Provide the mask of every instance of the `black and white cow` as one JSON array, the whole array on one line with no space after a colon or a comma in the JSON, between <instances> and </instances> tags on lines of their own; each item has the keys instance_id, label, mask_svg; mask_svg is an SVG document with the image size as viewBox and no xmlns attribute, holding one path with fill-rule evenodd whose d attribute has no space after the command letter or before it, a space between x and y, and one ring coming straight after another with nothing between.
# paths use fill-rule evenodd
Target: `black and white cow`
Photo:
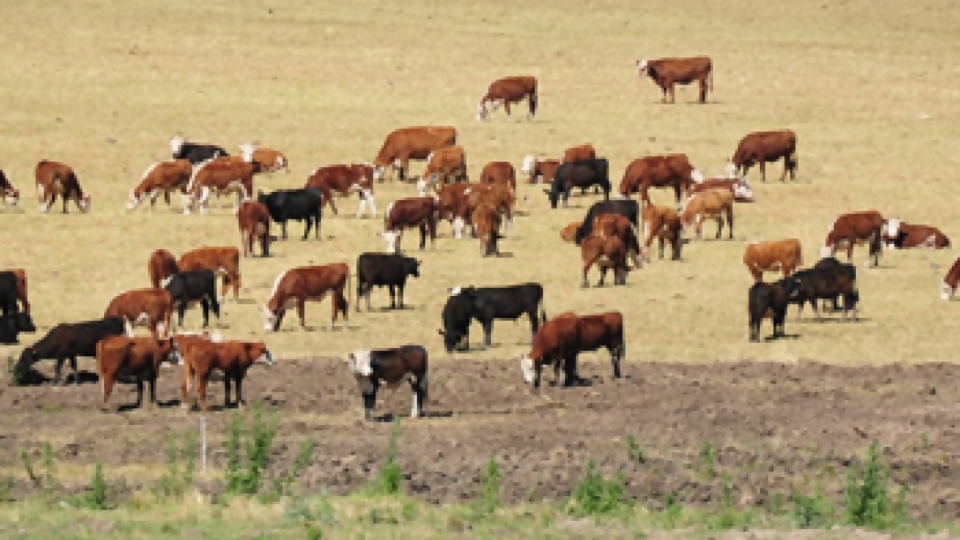
<instances>
[{"instance_id":1,"label":"black and white cow","mask_svg":"<svg viewBox=\"0 0 960 540\"><path fill-rule=\"evenodd\" d=\"M572 187L578 187L585 189L591 186L599 186L603 191L605 200L608 200L611 187L609 176L609 168L608 161L604 158L598 158L564 163L558 168L550 189L544 191L548 192L551 208L556 208L560 197L563 196L563 205L566 209Z\"/></svg>"},{"instance_id":2,"label":"black and white cow","mask_svg":"<svg viewBox=\"0 0 960 540\"><path fill-rule=\"evenodd\" d=\"M207 144L202 144L186 142L182 136L176 136L170 139L170 146L172 159L185 159L189 161L194 165L220 157L228 157L229 155L224 148L215 145Z\"/></svg>"},{"instance_id":3,"label":"black and white cow","mask_svg":"<svg viewBox=\"0 0 960 540\"><path fill-rule=\"evenodd\" d=\"M403 309L404 290L408 275L419 279L420 260L396 254L374 253L362 253L357 260L357 312L361 311L359 299L366 295L367 311L371 310L370 302L371 292L374 286L381 287L385 286L389 287L391 302L391 310L396 308L397 292L399 296L399 307Z\"/></svg>"},{"instance_id":4,"label":"black and white cow","mask_svg":"<svg viewBox=\"0 0 960 540\"><path fill-rule=\"evenodd\" d=\"M628 218L635 228L638 227L640 211L640 205L638 201L630 199L616 200L610 200L600 201L592 205L582 222L581 226L577 229L575 237L575 244L580 245L583 239L590 235L592 231L594 219L597 215L604 214L615 214L622 215Z\"/></svg>"},{"instance_id":5,"label":"black and white cow","mask_svg":"<svg viewBox=\"0 0 960 540\"><path fill-rule=\"evenodd\" d=\"M515 320L525 314L529 317L532 332L531 336L535 336L541 322L546 322L546 314L543 308L543 287L538 283L527 283L513 286L477 288L471 286L466 288L456 287L450 289L450 295L442 313L443 328L438 333L443 336L447 352L452 352L456 349L469 349L469 327L472 320L477 320L482 325L484 333L484 346L491 346L493 323L494 319ZM541 318L536 317L539 307Z\"/></svg>"},{"instance_id":6,"label":"black and white cow","mask_svg":"<svg viewBox=\"0 0 960 540\"><path fill-rule=\"evenodd\" d=\"M306 220L306 226L302 240L306 240L310 231L311 227L315 226L315 238L320 239L320 226L322 214L322 192L315 188L304 188L300 189L279 190L266 194L258 191L258 201L266 206L272 220L280 224L282 232L282 238L287 239L286 221L291 220L301 221Z\"/></svg>"},{"instance_id":7,"label":"black and white cow","mask_svg":"<svg viewBox=\"0 0 960 540\"><path fill-rule=\"evenodd\" d=\"M27 312L15 312L8 315L0 316L0 344L14 344L18 343L18 333L29 333L36 332L36 328L29 313Z\"/></svg>"},{"instance_id":8,"label":"black and white cow","mask_svg":"<svg viewBox=\"0 0 960 540\"><path fill-rule=\"evenodd\" d=\"M220 308L216 293L216 274L210 269L181 271L165 279L162 286L171 294L173 304L178 308L178 326L183 328L183 319L186 309L197 302L201 304L203 312L203 328L207 327L209 323L209 312L211 305L219 325L220 318Z\"/></svg>"},{"instance_id":9,"label":"black and white cow","mask_svg":"<svg viewBox=\"0 0 960 540\"><path fill-rule=\"evenodd\" d=\"M79 385L79 379L76 357L81 356L96 358L96 344L105 337L115 335L125 335L126 330L124 320L119 316L76 323L61 323L49 331L47 335L33 345L24 349L14 371L15 379L20 380L30 367L40 360L47 359L57 360L53 384L60 385L62 365L68 358L73 372L75 385Z\"/></svg>"},{"instance_id":10,"label":"black and white cow","mask_svg":"<svg viewBox=\"0 0 960 540\"><path fill-rule=\"evenodd\" d=\"M354 376L360 388L365 411L365 419L369 421L373 420L373 412L375 407L377 390L382 385L393 390L407 378L413 391L413 400L411 410L411 417L416 418L422 416L424 404L428 396L428 377L427 373L428 361L427 353L423 346L407 345L398 348L374 350L356 350L348 355L347 362L350 374Z\"/></svg>"}]
</instances>

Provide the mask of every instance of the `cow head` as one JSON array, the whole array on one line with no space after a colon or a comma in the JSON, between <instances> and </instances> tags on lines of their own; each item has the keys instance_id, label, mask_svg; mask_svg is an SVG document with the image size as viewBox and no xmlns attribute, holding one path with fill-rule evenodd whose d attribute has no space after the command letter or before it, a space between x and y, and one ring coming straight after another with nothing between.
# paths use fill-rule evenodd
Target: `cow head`
<instances>
[{"instance_id":1,"label":"cow head","mask_svg":"<svg viewBox=\"0 0 960 540\"><path fill-rule=\"evenodd\" d=\"M238 146L240 150L243 161L248 162L252 162L254 153L258 147L253 144L246 143Z\"/></svg>"},{"instance_id":2,"label":"cow head","mask_svg":"<svg viewBox=\"0 0 960 540\"><path fill-rule=\"evenodd\" d=\"M732 161L728 161L725 165L725 171L728 179L732 179L737 178L739 169Z\"/></svg>"},{"instance_id":3,"label":"cow head","mask_svg":"<svg viewBox=\"0 0 960 540\"><path fill-rule=\"evenodd\" d=\"M170 146L171 153L171 157L175 159L179 153L185 141L182 136L177 135L171 138L169 142Z\"/></svg>"},{"instance_id":4,"label":"cow head","mask_svg":"<svg viewBox=\"0 0 960 540\"><path fill-rule=\"evenodd\" d=\"M819 254L821 258L832 257L835 255L835 246L831 245L820 247Z\"/></svg>"},{"instance_id":5,"label":"cow head","mask_svg":"<svg viewBox=\"0 0 960 540\"><path fill-rule=\"evenodd\" d=\"M694 184L699 184L704 181L704 177L702 172L696 169L691 172L690 179Z\"/></svg>"},{"instance_id":6,"label":"cow head","mask_svg":"<svg viewBox=\"0 0 960 540\"><path fill-rule=\"evenodd\" d=\"M503 100L490 99L485 96L478 104L476 110L476 121L483 121L489 113L491 120L494 112L503 104Z\"/></svg>"},{"instance_id":7,"label":"cow head","mask_svg":"<svg viewBox=\"0 0 960 540\"><path fill-rule=\"evenodd\" d=\"M948 284L945 280L941 284L941 291L940 295L941 299L945 301L950 300L955 291L955 287Z\"/></svg>"},{"instance_id":8,"label":"cow head","mask_svg":"<svg viewBox=\"0 0 960 540\"><path fill-rule=\"evenodd\" d=\"M733 192L735 200L739 202L753 202L753 192L745 176L743 176L738 183L733 185Z\"/></svg>"},{"instance_id":9,"label":"cow head","mask_svg":"<svg viewBox=\"0 0 960 540\"><path fill-rule=\"evenodd\" d=\"M84 195L76 198L76 203L78 207L82 213L89 213L91 204L91 199L90 195Z\"/></svg>"},{"instance_id":10,"label":"cow head","mask_svg":"<svg viewBox=\"0 0 960 540\"><path fill-rule=\"evenodd\" d=\"M14 369L14 377L17 382L21 381L35 363L40 360L34 348L30 347L26 347L22 352L20 357Z\"/></svg>"},{"instance_id":11,"label":"cow head","mask_svg":"<svg viewBox=\"0 0 960 540\"><path fill-rule=\"evenodd\" d=\"M420 260L409 257L404 257L404 274L412 276L418 278L420 277L419 272L419 268L422 262Z\"/></svg>"},{"instance_id":12,"label":"cow head","mask_svg":"<svg viewBox=\"0 0 960 540\"><path fill-rule=\"evenodd\" d=\"M281 320L281 316L283 312L283 306L279 307L276 312L272 311L266 306L261 306L261 315L263 322L265 331L270 332L275 332L279 330Z\"/></svg>"},{"instance_id":13,"label":"cow head","mask_svg":"<svg viewBox=\"0 0 960 540\"><path fill-rule=\"evenodd\" d=\"M350 373L356 380L360 389L361 394L368 395L373 393L374 387L371 378L373 375L372 356L370 350L356 350L347 355L347 366Z\"/></svg>"},{"instance_id":14,"label":"cow head","mask_svg":"<svg viewBox=\"0 0 960 540\"><path fill-rule=\"evenodd\" d=\"M392 231L384 231L377 234L382 237L385 242L387 247L386 252L393 253L399 254L398 244L402 234L402 230L394 230Z\"/></svg>"},{"instance_id":15,"label":"cow head","mask_svg":"<svg viewBox=\"0 0 960 540\"><path fill-rule=\"evenodd\" d=\"M534 360L526 352L520 356L520 366L524 382L527 384L533 384L536 377L536 369Z\"/></svg>"},{"instance_id":16,"label":"cow head","mask_svg":"<svg viewBox=\"0 0 960 540\"><path fill-rule=\"evenodd\" d=\"M7 207L16 207L18 203L19 199L19 190L11 188L4 191L4 201Z\"/></svg>"},{"instance_id":17,"label":"cow head","mask_svg":"<svg viewBox=\"0 0 960 540\"><path fill-rule=\"evenodd\" d=\"M270 366L274 365L274 361L271 353L267 347L263 342L258 342L249 344L250 357L253 364L260 364Z\"/></svg>"},{"instance_id":18,"label":"cow head","mask_svg":"<svg viewBox=\"0 0 960 540\"><path fill-rule=\"evenodd\" d=\"M535 156L528 155L524 157L523 162L521 168L521 172L523 172L532 175L535 173L538 160Z\"/></svg>"},{"instance_id":19,"label":"cow head","mask_svg":"<svg viewBox=\"0 0 960 540\"><path fill-rule=\"evenodd\" d=\"M898 238L902 221L896 218L891 218L885 221L884 227L886 235L889 239L889 242L884 246L888 249L894 249L895 247L894 241Z\"/></svg>"},{"instance_id":20,"label":"cow head","mask_svg":"<svg viewBox=\"0 0 960 540\"><path fill-rule=\"evenodd\" d=\"M636 60L636 64L638 69L638 73L640 77L647 75L648 71L648 62L646 59Z\"/></svg>"},{"instance_id":21,"label":"cow head","mask_svg":"<svg viewBox=\"0 0 960 540\"><path fill-rule=\"evenodd\" d=\"M473 286L464 288L458 285L448 289L450 297L444 307L442 314L443 329L438 330L438 334L443 336L445 349L448 353L469 348L464 342L468 335L470 321L473 315L474 306L473 302L474 296Z\"/></svg>"}]
</instances>

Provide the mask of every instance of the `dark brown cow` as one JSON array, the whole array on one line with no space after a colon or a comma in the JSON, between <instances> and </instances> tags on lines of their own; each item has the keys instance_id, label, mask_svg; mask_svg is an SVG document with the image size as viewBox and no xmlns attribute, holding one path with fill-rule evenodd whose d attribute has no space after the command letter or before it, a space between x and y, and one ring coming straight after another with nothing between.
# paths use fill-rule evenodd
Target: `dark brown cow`
<instances>
[{"instance_id":1,"label":"dark brown cow","mask_svg":"<svg viewBox=\"0 0 960 540\"><path fill-rule=\"evenodd\" d=\"M641 251L635 230L629 218L625 216L617 214L600 214L594 217L593 234L599 236L613 236L619 238L624 244L627 254L627 259L632 259L635 268L639 268L643 265L639 256Z\"/></svg>"},{"instance_id":2,"label":"dark brown cow","mask_svg":"<svg viewBox=\"0 0 960 540\"><path fill-rule=\"evenodd\" d=\"M882 231L885 221L882 215L876 210L865 211L850 213L839 216L830 229L824 241L824 246L820 251L821 257L834 257L837 250L846 248L848 261L852 259L853 246L857 244L867 244L869 248L869 256L873 261L873 266L878 267L882 249Z\"/></svg>"},{"instance_id":3,"label":"dark brown cow","mask_svg":"<svg viewBox=\"0 0 960 540\"><path fill-rule=\"evenodd\" d=\"M446 126L417 126L397 129L388 135L373 163L374 167L374 179L381 181L386 177L385 173L388 166L399 171L399 177L402 182L406 178L410 159L422 160L427 159L434 150L456 144L457 132L454 127Z\"/></svg>"},{"instance_id":4,"label":"dark brown cow","mask_svg":"<svg viewBox=\"0 0 960 540\"><path fill-rule=\"evenodd\" d=\"M369 164L342 164L322 167L313 171L305 186L319 189L322 194L322 204L325 205L329 202L334 213L338 213L334 200L334 196L348 197L354 191L358 192L360 200L356 218L361 218L367 204L369 203L374 218L377 214L373 187L374 167Z\"/></svg>"},{"instance_id":5,"label":"dark brown cow","mask_svg":"<svg viewBox=\"0 0 960 540\"><path fill-rule=\"evenodd\" d=\"M699 103L706 103L707 91L713 89L712 62L710 58L705 56L685 58L665 58L653 60L642 59L636 62L640 77L648 76L661 88L663 95L661 102L666 102L668 91L670 96L670 102L675 103L675 84L687 85L695 82L699 82Z\"/></svg>"},{"instance_id":6,"label":"dark brown cow","mask_svg":"<svg viewBox=\"0 0 960 540\"><path fill-rule=\"evenodd\" d=\"M96 369L101 382L103 402L101 408L105 410L109 408L109 400L117 375L126 374L135 376L137 385L137 401L135 407L141 407L143 395L143 382L147 381L149 388L149 409L156 405L156 397L155 388L160 369L160 365L164 360L174 364L180 364L176 344L173 339L158 340L151 337L108 336L98 342L96 348Z\"/></svg>"},{"instance_id":7,"label":"dark brown cow","mask_svg":"<svg viewBox=\"0 0 960 540\"><path fill-rule=\"evenodd\" d=\"M758 164L761 172L761 178L765 183L765 167L766 163L784 159L784 169L779 181L784 182L787 172L790 173L791 180L795 180L795 173L798 166L798 160L796 152L797 136L792 130L780 130L778 131L756 132L748 134L742 138L728 166L732 171L741 172L744 176L754 164Z\"/></svg>"},{"instance_id":8,"label":"dark brown cow","mask_svg":"<svg viewBox=\"0 0 960 540\"><path fill-rule=\"evenodd\" d=\"M944 277L941 286L941 299L947 301L952 297L960 284L960 256L958 256Z\"/></svg>"},{"instance_id":9,"label":"dark brown cow","mask_svg":"<svg viewBox=\"0 0 960 540\"><path fill-rule=\"evenodd\" d=\"M516 172L514 167L511 163L503 161L494 161L486 164L481 172L480 179L480 184L495 184L504 185L516 191Z\"/></svg>"},{"instance_id":10,"label":"dark brown cow","mask_svg":"<svg viewBox=\"0 0 960 540\"><path fill-rule=\"evenodd\" d=\"M400 254L400 242L404 229L419 227L421 235L420 249L424 251L428 234L431 242L431 249L435 250L436 231L438 219L438 201L433 197L402 198L390 204L385 214L384 231L378 234L383 238L387 245L387 252Z\"/></svg>"},{"instance_id":11,"label":"dark brown cow","mask_svg":"<svg viewBox=\"0 0 960 540\"><path fill-rule=\"evenodd\" d=\"M633 193L639 192L643 204L652 204L648 194L649 188L673 188L678 208L681 206L681 194L690 195L693 183L703 181L703 174L691 165L686 154L666 154L668 155L652 156L636 159L630 163L626 169L619 187L619 193L624 198L628 198Z\"/></svg>"},{"instance_id":12,"label":"dark brown cow","mask_svg":"<svg viewBox=\"0 0 960 540\"><path fill-rule=\"evenodd\" d=\"M149 289L140 289L128 291L117 296L110 302L102 318L118 317L123 319L127 335L133 338L135 326L144 326L150 329L153 339L159 339L161 334L168 335L171 328L170 323L173 310L173 303L171 295L167 290L160 288L153 288Z\"/></svg>"},{"instance_id":13,"label":"dark brown cow","mask_svg":"<svg viewBox=\"0 0 960 540\"><path fill-rule=\"evenodd\" d=\"M152 288L161 288L167 278L179 272L175 258L172 253L165 249L157 249L151 255L148 262L148 273Z\"/></svg>"},{"instance_id":14,"label":"dark brown cow","mask_svg":"<svg viewBox=\"0 0 960 540\"><path fill-rule=\"evenodd\" d=\"M581 288L589 288L587 276L594 263L600 268L600 279L597 286L603 286L608 269L612 269L614 273L614 285L625 285L628 271L627 260L627 252L624 244L617 236L599 236L595 232L582 241L581 246L583 269Z\"/></svg>"},{"instance_id":15,"label":"dark brown cow","mask_svg":"<svg viewBox=\"0 0 960 540\"><path fill-rule=\"evenodd\" d=\"M162 194L167 205L170 206L170 192L175 191L185 191L193 172L193 167L190 161L185 159L176 160L156 162L147 168L139 185L130 192L130 199L127 205L127 211L133 210L143 202L149 199L151 212L155 209L156 200Z\"/></svg>"},{"instance_id":16,"label":"dark brown cow","mask_svg":"<svg viewBox=\"0 0 960 540\"><path fill-rule=\"evenodd\" d=\"M261 257L269 257L270 229L270 216L267 207L262 203L255 201L246 201L241 204L237 214L244 258L254 256L254 242L258 240L261 247Z\"/></svg>"},{"instance_id":17,"label":"dark brown cow","mask_svg":"<svg viewBox=\"0 0 960 540\"><path fill-rule=\"evenodd\" d=\"M480 242L480 253L482 257L486 257L492 254L499 256L498 241L501 237L499 231L501 218L497 210L488 205L483 204L474 211L472 217L474 229Z\"/></svg>"},{"instance_id":18,"label":"dark brown cow","mask_svg":"<svg viewBox=\"0 0 960 540\"><path fill-rule=\"evenodd\" d=\"M70 200L74 201L82 213L89 212L91 199L89 195L84 195L74 170L67 165L57 162L42 160L36 166L35 173L38 196L41 206L41 212L47 213L55 202L58 195L62 197L63 208L62 213L68 213L67 205Z\"/></svg>"},{"instance_id":19,"label":"dark brown cow","mask_svg":"<svg viewBox=\"0 0 960 540\"><path fill-rule=\"evenodd\" d=\"M0 195L4 197L4 202L7 207L14 207L18 204L20 195L18 190L14 188L7 178L3 170L0 170Z\"/></svg>"},{"instance_id":20,"label":"dark brown cow","mask_svg":"<svg viewBox=\"0 0 960 540\"><path fill-rule=\"evenodd\" d=\"M547 184L552 183L557 171L561 164L560 160L552 159L540 159L534 156L527 155L524 159L521 171L528 174L527 184L535 184L538 177L541 183Z\"/></svg>"},{"instance_id":21,"label":"dark brown cow","mask_svg":"<svg viewBox=\"0 0 960 540\"><path fill-rule=\"evenodd\" d=\"M236 403L239 408L246 404L242 394L242 382L249 368L255 364L273 365L274 361L270 352L263 342L248 342L232 341L214 342L198 340L179 353L184 365L181 389L181 408L191 410L193 405L189 398L190 383L196 380L196 392L200 407L205 412L209 412L206 396L207 387L212 371L216 369L223 372L224 390L224 409L231 407L231 380L236 388Z\"/></svg>"},{"instance_id":22,"label":"dark brown cow","mask_svg":"<svg viewBox=\"0 0 960 540\"><path fill-rule=\"evenodd\" d=\"M579 352L595 351L601 348L605 348L610 352L614 378L621 378L620 363L625 352L625 344L623 326L623 314L617 310L603 313L582 316L578 316L578 323L580 334Z\"/></svg>"},{"instance_id":23,"label":"dark brown cow","mask_svg":"<svg viewBox=\"0 0 960 540\"><path fill-rule=\"evenodd\" d=\"M511 114L510 107L511 103L518 103L524 99L528 99L529 111L527 119L532 120L535 116L538 102L537 79L532 76L515 76L499 79L490 84L487 92L477 105L476 114L476 119L481 122L489 114L491 121L496 110L502 105L507 115Z\"/></svg>"},{"instance_id":24,"label":"dark brown cow","mask_svg":"<svg viewBox=\"0 0 960 540\"><path fill-rule=\"evenodd\" d=\"M908 224L894 218L888 220L882 236L883 245L888 249L903 249L919 247L930 249L943 249L951 247L950 240L938 228L925 225Z\"/></svg>"},{"instance_id":25,"label":"dark brown cow","mask_svg":"<svg viewBox=\"0 0 960 540\"><path fill-rule=\"evenodd\" d=\"M271 173L283 170L289 174L289 164L287 158L280 152L272 149L260 147L253 144L243 144L239 146L242 159L248 162L256 162L260 165L259 172Z\"/></svg>"},{"instance_id":26,"label":"dark brown cow","mask_svg":"<svg viewBox=\"0 0 960 540\"><path fill-rule=\"evenodd\" d=\"M234 293L234 301L239 303L239 292L241 284L241 277L239 267L240 253L237 247L201 247L182 254L177 265L180 271L202 270L206 269L222 276L221 297L218 302L225 303L228 289L232 286Z\"/></svg>"},{"instance_id":27,"label":"dark brown cow","mask_svg":"<svg viewBox=\"0 0 960 540\"><path fill-rule=\"evenodd\" d=\"M185 191L183 208L185 214L190 214L192 208L199 203L201 215L208 213L209 198L212 193L218 196L236 192L238 196L234 209L234 213L238 212L240 203L251 198L253 194L253 175L261 171L259 162L250 162L234 157L222 157L210 160L197 165Z\"/></svg>"},{"instance_id":28,"label":"dark brown cow","mask_svg":"<svg viewBox=\"0 0 960 540\"><path fill-rule=\"evenodd\" d=\"M794 272L798 267L803 265L801 242L797 239L785 239L775 241L753 242L748 245L743 256L743 261L755 282L761 282L763 278L763 273L767 271L781 271L784 278Z\"/></svg>"},{"instance_id":29,"label":"dark brown cow","mask_svg":"<svg viewBox=\"0 0 960 540\"><path fill-rule=\"evenodd\" d=\"M339 315L342 311L344 329L348 328L348 303L344 293L345 287L349 287L350 274L348 265L343 262L329 265L293 268L280 274L275 281L268 303L261 308L265 331L278 332L285 312L295 306L298 311L301 329L305 329L305 305L307 301L321 301L328 295L333 294L332 318L328 328L332 331Z\"/></svg>"},{"instance_id":30,"label":"dark brown cow","mask_svg":"<svg viewBox=\"0 0 960 540\"><path fill-rule=\"evenodd\" d=\"M642 259L647 262L651 261L650 247L654 238L658 238L660 260L664 259L664 252L665 242L669 242L672 249L672 260L679 260L683 243L682 234L683 226L678 213L673 207L648 205L643 208L641 218L643 233L643 246L641 250Z\"/></svg>"}]
</instances>

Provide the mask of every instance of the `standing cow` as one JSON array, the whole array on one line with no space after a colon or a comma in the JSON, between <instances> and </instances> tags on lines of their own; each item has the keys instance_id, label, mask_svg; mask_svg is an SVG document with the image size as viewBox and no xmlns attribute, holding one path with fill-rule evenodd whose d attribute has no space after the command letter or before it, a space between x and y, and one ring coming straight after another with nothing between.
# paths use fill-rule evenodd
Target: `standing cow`
<instances>
[{"instance_id":1,"label":"standing cow","mask_svg":"<svg viewBox=\"0 0 960 540\"><path fill-rule=\"evenodd\" d=\"M861 244L867 244L869 248L868 264L872 261L874 267L878 267L882 249L882 230L886 221L877 210L869 210L840 215L829 229L820 253L821 257L833 257L839 249L846 249L848 262L851 260L854 245Z\"/></svg>"},{"instance_id":2,"label":"standing cow","mask_svg":"<svg viewBox=\"0 0 960 540\"><path fill-rule=\"evenodd\" d=\"M640 77L649 76L661 89L663 94L662 102L666 102L668 92L670 97L670 103L675 103L675 84L686 85L695 82L699 83L699 103L706 103L708 90L712 90L713 85L712 68L712 60L706 56L686 58L666 58L651 60L642 59L636 62Z\"/></svg>"},{"instance_id":3,"label":"standing cow","mask_svg":"<svg viewBox=\"0 0 960 540\"><path fill-rule=\"evenodd\" d=\"M216 145L186 142L183 137L178 135L171 138L170 141L171 158L175 160L184 159L195 165L220 157L229 157L229 154L221 147Z\"/></svg>"},{"instance_id":4,"label":"standing cow","mask_svg":"<svg viewBox=\"0 0 960 540\"><path fill-rule=\"evenodd\" d=\"M172 339L159 340L149 337L108 336L97 343L96 350L96 359L97 373L101 381L102 395L102 409L107 409L117 374L126 373L136 376L137 394L136 408L140 408L143 400L144 381L148 383L150 408L156 405L156 394L155 389L161 363L165 361L175 365L180 363L176 342Z\"/></svg>"},{"instance_id":5,"label":"standing cow","mask_svg":"<svg viewBox=\"0 0 960 540\"><path fill-rule=\"evenodd\" d=\"M266 207L272 219L281 225L282 239L287 240L287 221L291 220L300 221L307 221L302 240L307 240L310 230L315 227L315 239L320 239L320 227L322 216L322 194L320 190L311 187L302 189L278 190L266 195L259 191L257 201Z\"/></svg>"},{"instance_id":6,"label":"standing cow","mask_svg":"<svg viewBox=\"0 0 960 540\"><path fill-rule=\"evenodd\" d=\"M455 128L450 126L416 126L394 130L387 136L378 154L373 162L374 170L374 179L381 181L386 177L387 167L392 167L399 172L399 181L404 181L407 175L410 159L425 160L436 149L455 145L457 140L457 132Z\"/></svg>"},{"instance_id":7,"label":"standing cow","mask_svg":"<svg viewBox=\"0 0 960 540\"><path fill-rule=\"evenodd\" d=\"M423 414L423 407L428 396L428 376L427 372L428 358L425 348L417 345L407 345L398 348L390 349L357 350L347 355L348 370L358 383L363 399L366 421L372 421L377 391L381 384L393 390L407 378L413 392L413 400L410 417L419 419Z\"/></svg>"},{"instance_id":8,"label":"standing cow","mask_svg":"<svg viewBox=\"0 0 960 540\"><path fill-rule=\"evenodd\" d=\"M488 113L492 121L496 109L502 106L509 117L511 103L518 103L526 98L529 106L528 120L532 120L535 116L538 102L537 79L532 76L516 76L499 79L490 84L486 93L481 99L476 108L476 120L481 121L485 119Z\"/></svg>"},{"instance_id":9,"label":"standing cow","mask_svg":"<svg viewBox=\"0 0 960 540\"><path fill-rule=\"evenodd\" d=\"M399 306L402 310L404 306L404 291L408 275L419 279L420 260L396 254L364 253L357 258L357 296L356 311L360 311L360 298L366 296L367 311L371 311L370 300L373 286L381 287L388 286L390 295L390 309L395 309L399 298Z\"/></svg>"},{"instance_id":10,"label":"standing cow","mask_svg":"<svg viewBox=\"0 0 960 540\"><path fill-rule=\"evenodd\" d=\"M798 267L803 265L801 242L797 239L784 239L784 240L760 242L751 242L747 247L743 256L743 261L755 282L760 282L764 272L781 270L783 277L789 276Z\"/></svg>"},{"instance_id":11,"label":"standing cow","mask_svg":"<svg viewBox=\"0 0 960 540\"><path fill-rule=\"evenodd\" d=\"M452 352L456 349L469 349L469 327L472 320L477 320L483 327L485 347L491 347L493 322L497 319L516 320L524 314L528 316L531 327L531 337L537 333L541 320L546 321L546 315L543 305L543 287L538 283L524 283L524 284L502 287L475 288L471 286L466 288L456 287L450 289L450 295L443 309L442 316L443 328L437 332L443 336L446 352ZM541 319L536 316L539 308Z\"/></svg>"},{"instance_id":12,"label":"standing cow","mask_svg":"<svg viewBox=\"0 0 960 540\"><path fill-rule=\"evenodd\" d=\"M50 330L46 336L31 346L24 348L14 370L15 380L20 380L35 363L44 359L56 360L53 386L59 386L61 381L61 373L64 362L69 359L74 378L75 386L80 384L77 363L77 356L96 358L96 345L103 338L114 335L122 335L126 332L123 318L113 317L111 318L75 323L61 323Z\"/></svg>"},{"instance_id":13,"label":"standing cow","mask_svg":"<svg viewBox=\"0 0 960 540\"><path fill-rule=\"evenodd\" d=\"M84 194L80 186L76 173L70 166L53 161L41 160L37 165L35 171L36 184L42 213L48 213L58 196L62 196L62 213L68 213L67 204L72 200L83 214L90 211L91 196Z\"/></svg>"},{"instance_id":14,"label":"standing cow","mask_svg":"<svg viewBox=\"0 0 960 540\"><path fill-rule=\"evenodd\" d=\"M339 312L343 314L343 328L347 330L349 317L348 304L344 291L349 287L350 274L348 264L337 263L329 265L293 268L282 273L275 280L270 297L261 310L265 331L270 332L278 332L286 310L297 307L301 329L305 329L305 306L307 301L321 301L327 296L332 294L332 317L328 327L332 331L337 321Z\"/></svg>"},{"instance_id":15,"label":"standing cow","mask_svg":"<svg viewBox=\"0 0 960 540\"><path fill-rule=\"evenodd\" d=\"M209 313L211 306L217 319L218 327L220 322L220 306L216 292L216 275L211 269L180 271L166 279L162 287L170 293L173 305L178 309L178 327L183 327L183 318L187 308L200 302L203 312L203 328L209 327Z\"/></svg>"},{"instance_id":16,"label":"standing cow","mask_svg":"<svg viewBox=\"0 0 960 540\"><path fill-rule=\"evenodd\" d=\"M762 181L765 181L765 173L766 163L784 159L784 169L779 181L784 182L788 171L792 180L795 180L795 173L798 166L798 160L796 152L797 136L792 130L781 130L777 131L756 132L748 134L742 138L732 158L728 167L735 172L741 172L744 176L755 163L760 169Z\"/></svg>"}]
</instances>

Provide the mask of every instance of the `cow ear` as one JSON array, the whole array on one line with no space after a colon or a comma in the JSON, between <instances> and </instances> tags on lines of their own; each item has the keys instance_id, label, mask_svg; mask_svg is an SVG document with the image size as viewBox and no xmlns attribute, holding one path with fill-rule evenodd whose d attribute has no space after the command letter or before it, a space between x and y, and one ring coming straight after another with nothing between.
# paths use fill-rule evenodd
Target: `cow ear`
<instances>
[{"instance_id":1,"label":"cow ear","mask_svg":"<svg viewBox=\"0 0 960 540\"><path fill-rule=\"evenodd\" d=\"M422 264L422 260L418 259L417 258L416 263L418 266Z\"/></svg>"}]
</instances>

